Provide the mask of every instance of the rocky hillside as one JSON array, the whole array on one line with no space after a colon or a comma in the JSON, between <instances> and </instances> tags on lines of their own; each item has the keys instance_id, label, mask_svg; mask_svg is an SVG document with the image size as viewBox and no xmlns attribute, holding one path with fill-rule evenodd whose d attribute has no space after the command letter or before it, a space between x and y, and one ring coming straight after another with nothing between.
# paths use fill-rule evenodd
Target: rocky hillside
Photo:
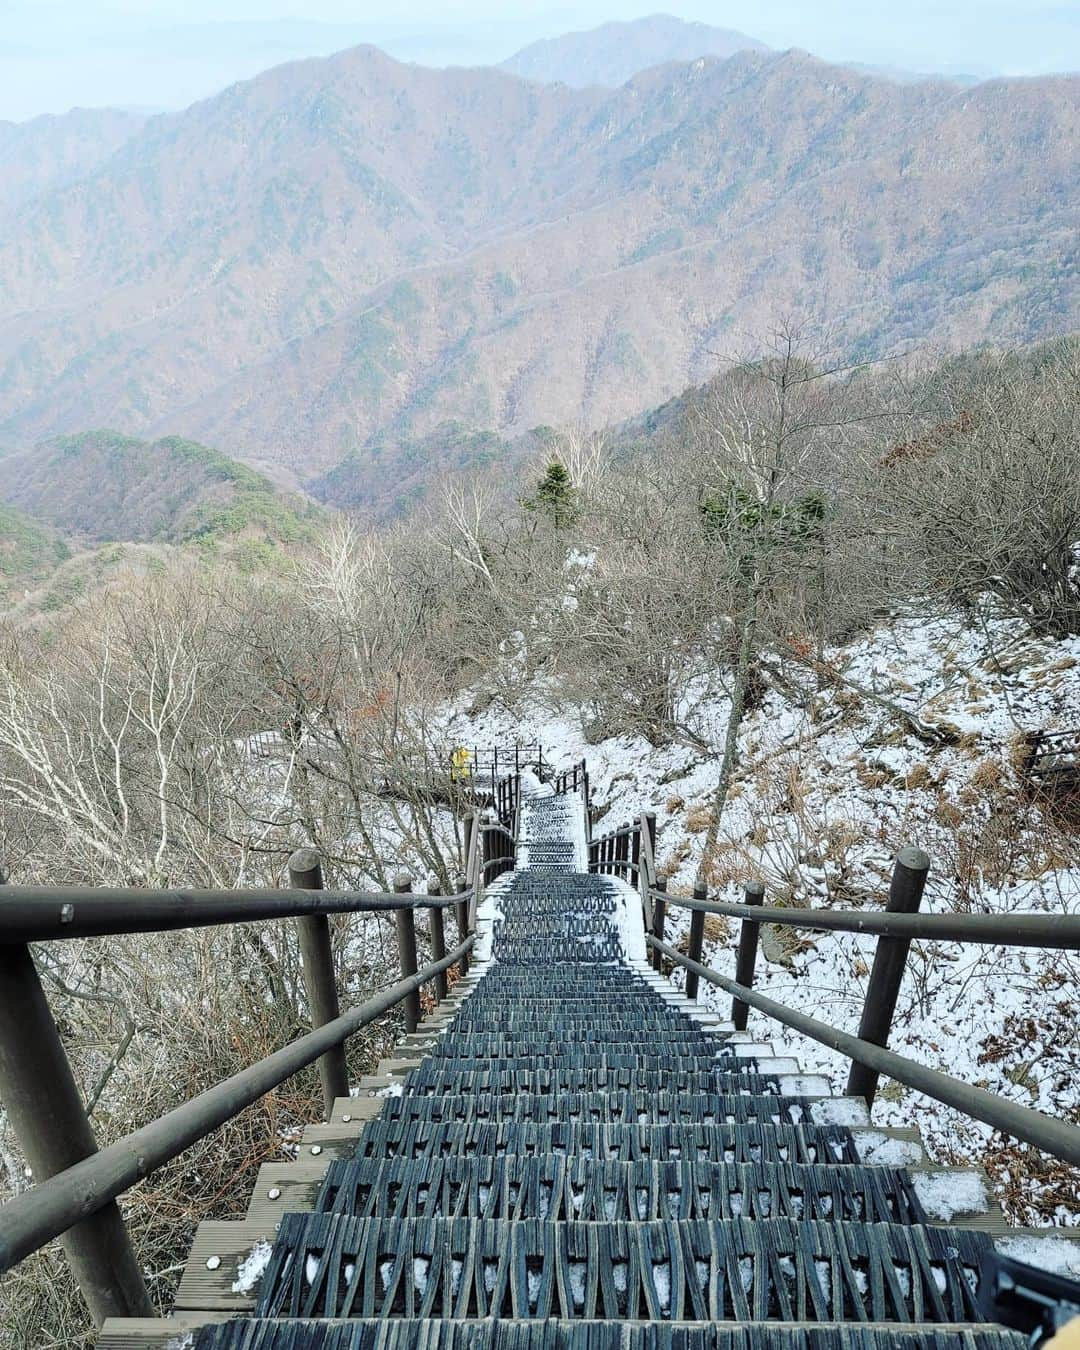
<instances>
[{"instance_id":1,"label":"rocky hillside","mask_svg":"<svg viewBox=\"0 0 1080 1350\"><path fill-rule=\"evenodd\" d=\"M826 65L800 53L747 53L650 70L616 91L535 85L494 70L425 71L363 48L278 69L174 116L154 118L92 178L31 201L0 236L0 441L21 445L101 423L152 436L182 433L307 480L351 457L379 480L373 448L418 442L451 421L514 438L537 424L612 423L656 405L714 370L718 352L744 350L749 336L786 311L828 316L847 345L861 352L894 351L910 342L1024 341L1080 326L1075 193L1077 78L985 83L970 91L934 81L903 86Z\"/></svg>"},{"instance_id":2,"label":"rocky hillside","mask_svg":"<svg viewBox=\"0 0 1080 1350\"><path fill-rule=\"evenodd\" d=\"M44 115L25 122L0 121L0 213L22 206L36 197L69 185L90 175L143 126L147 118L139 114L113 109L75 109L61 116Z\"/></svg>"},{"instance_id":3,"label":"rocky hillside","mask_svg":"<svg viewBox=\"0 0 1080 1350\"><path fill-rule=\"evenodd\" d=\"M740 51L767 51L766 45L738 31L713 27L702 23L689 23L668 15L655 15L628 22L613 22L585 32L576 32L531 44L503 63L501 68L520 77L542 83L561 82L576 89L596 85L616 88L648 68L671 62L688 62L707 55L724 59Z\"/></svg>"},{"instance_id":4,"label":"rocky hillside","mask_svg":"<svg viewBox=\"0 0 1080 1350\"><path fill-rule=\"evenodd\" d=\"M287 543L305 536L316 513L313 507L280 494L268 478L208 447L171 437L148 443L105 430L61 438L0 459L0 500L8 504L4 508L47 541L54 528L88 546L113 541L170 543L215 542L244 537Z\"/></svg>"}]
</instances>

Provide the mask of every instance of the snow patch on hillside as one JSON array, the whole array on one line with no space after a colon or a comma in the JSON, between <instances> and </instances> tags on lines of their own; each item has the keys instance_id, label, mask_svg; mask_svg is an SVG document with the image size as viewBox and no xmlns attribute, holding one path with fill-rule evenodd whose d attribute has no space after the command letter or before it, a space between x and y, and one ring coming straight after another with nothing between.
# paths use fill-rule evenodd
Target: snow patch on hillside
<instances>
[{"instance_id":1,"label":"snow patch on hillside","mask_svg":"<svg viewBox=\"0 0 1080 1350\"><path fill-rule=\"evenodd\" d=\"M719 899L738 900L745 880L760 876L772 904L878 909L884 905L894 856L905 843L923 846L933 859L923 912L1080 912L1079 839L1043 814L1027 793L1019 769L1024 732L1080 727L1080 640L1036 640L1009 623L976 632L957 621L899 619L854 642L820 653L819 677L794 661L784 671L792 692L771 692L745 719L740 737L741 762L724 816L709 888ZM902 1054L1057 1117L1080 1121L1075 995L1080 963L1073 954L915 942L889 1043ZM649 810L657 813L659 861L673 894L689 894L699 863L727 717L727 701L700 682L686 691L686 721L715 753L690 742L654 746L636 736L615 736L589 745L582 711L560 702L550 683L539 679L512 709L492 705L478 718L447 710L446 733L466 741L538 741L557 769L587 757L599 835ZM933 1159L986 1166L1013 1222L1080 1224L1076 1201L1080 1177L1063 1166L1043 1167L1034 1152L888 1080L882 1080L873 1118L878 1126L918 1126ZM876 944L869 936L804 934L765 928L756 983L767 994L853 1033L857 1028ZM842 1091L849 1065L842 1057L751 1012L751 1030ZM732 977L739 924L709 916L705 960ZM667 939L684 943L690 915L670 905ZM929 745L897 714L898 709L950 742ZM710 986L699 997L726 1017L730 999Z\"/></svg>"}]
</instances>

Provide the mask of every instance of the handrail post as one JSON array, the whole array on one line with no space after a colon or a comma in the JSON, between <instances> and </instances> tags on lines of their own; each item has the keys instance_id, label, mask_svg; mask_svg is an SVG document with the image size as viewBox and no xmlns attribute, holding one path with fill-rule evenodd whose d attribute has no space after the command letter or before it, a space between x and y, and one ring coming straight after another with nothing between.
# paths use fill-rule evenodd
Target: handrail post
<instances>
[{"instance_id":1,"label":"handrail post","mask_svg":"<svg viewBox=\"0 0 1080 1350\"><path fill-rule=\"evenodd\" d=\"M466 871L469 875L472 855L476 840L477 814L474 810L465 815L463 822L463 849Z\"/></svg>"},{"instance_id":2,"label":"handrail post","mask_svg":"<svg viewBox=\"0 0 1080 1350\"><path fill-rule=\"evenodd\" d=\"M467 898L456 902L455 907L455 915L458 932L458 944L463 943L468 935L468 917L469 903ZM460 969L462 977L467 974L469 966L469 955L465 952L460 961ZM457 880L457 894L464 894L468 888L467 878L462 877Z\"/></svg>"},{"instance_id":3,"label":"handrail post","mask_svg":"<svg viewBox=\"0 0 1080 1350\"><path fill-rule=\"evenodd\" d=\"M340 1015L328 919L325 915L312 914L296 918L303 973L311 1024L313 1030L337 1019ZM348 1077L344 1045L338 1044L320 1058L318 1064L326 1120L331 1120L335 1098L349 1096ZM290 884L295 889L322 890L324 885L319 853L312 848L301 848L293 853L288 862Z\"/></svg>"},{"instance_id":4,"label":"handrail post","mask_svg":"<svg viewBox=\"0 0 1080 1350\"><path fill-rule=\"evenodd\" d=\"M97 1143L30 951L26 944L0 945L0 1097L36 1181L44 1181L97 1152ZM59 1239L96 1327L110 1317L151 1317L156 1314L116 1201L112 1201L71 1228Z\"/></svg>"},{"instance_id":5,"label":"handrail post","mask_svg":"<svg viewBox=\"0 0 1080 1350\"><path fill-rule=\"evenodd\" d=\"M638 889L641 900L643 919L646 932L651 934L653 925L653 909L654 901L651 893L656 881L655 858L655 842L656 818L654 813L644 813L639 817L638 834L638 868L631 883ZM653 954L650 948L648 960L655 965Z\"/></svg>"},{"instance_id":6,"label":"handrail post","mask_svg":"<svg viewBox=\"0 0 1080 1350\"><path fill-rule=\"evenodd\" d=\"M413 908L409 906L395 911L395 917L401 976L406 979L416 974L418 969L414 914ZM412 1034L418 1029L421 1011L419 989L405 997L404 1003L406 1032ZM404 872L395 877L394 890L400 894L410 894L412 890L411 878Z\"/></svg>"},{"instance_id":7,"label":"handrail post","mask_svg":"<svg viewBox=\"0 0 1080 1350\"><path fill-rule=\"evenodd\" d=\"M653 936L660 942L664 942L664 934L666 901L663 897L667 889L668 882L666 876L657 876L654 889L661 894L653 896ZM654 967L657 972L662 972L662 953L658 950L654 949L652 954Z\"/></svg>"},{"instance_id":8,"label":"handrail post","mask_svg":"<svg viewBox=\"0 0 1080 1350\"><path fill-rule=\"evenodd\" d=\"M759 940L760 923L744 919L741 923L737 955L735 980L737 984L752 988ZM745 904L752 906L762 906L766 887L761 881L752 880L746 883L744 890ZM749 1010L748 1005L734 997L732 1004L732 1021L736 1031L746 1031Z\"/></svg>"},{"instance_id":9,"label":"handrail post","mask_svg":"<svg viewBox=\"0 0 1080 1350\"><path fill-rule=\"evenodd\" d=\"M688 948L688 958L700 964L702 959L705 913L700 910L691 910L691 917ZM686 997L692 1000L697 998L699 983L699 978L696 972L688 971L686 976L685 989ZM694 898L698 900L705 900L708 892L704 886L696 885L693 892Z\"/></svg>"},{"instance_id":10,"label":"handrail post","mask_svg":"<svg viewBox=\"0 0 1080 1350\"><path fill-rule=\"evenodd\" d=\"M881 937L878 941L858 1033L859 1038L883 1047L887 1046L898 996L906 965L911 938ZM929 856L920 848L906 847L900 850L894 865L886 913L916 913L920 906L930 864ZM879 1072L854 1061L849 1072L846 1095L864 1097L869 1108L873 1103L877 1089Z\"/></svg>"},{"instance_id":11,"label":"handrail post","mask_svg":"<svg viewBox=\"0 0 1080 1350\"><path fill-rule=\"evenodd\" d=\"M644 812L640 818L640 826L642 845L642 851L653 871L653 875L649 879L649 885L653 884L655 880L656 848L656 841L657 835L656 822L657 818L655 812Z\"/></svg>"},{"instance_id":12,"label":"handrail post","mask_svg":"<svg viewBox=\"0 0 1080 1350\"><path fill-rule=\"evenodd\" d=\"M444 920L444 910L438 906L434 906L429 910L430 920L431 958L433 964L442 961L446 955ZM440 1003L446 999L448 991L447 972L442 970L435 977L436 1000ZM436 897L441 896L441 887L436 877L429 880L427 889L429 896Z\"/></svg>"},{"instance_id":13,"label":"handrail post","mask_svg":"<svg viewBox=\"0 0 1080 1350\"><path fill-rule=\"evenodd\" d=\"M459 918L459 930L463 939L467 929L472 926L482 871L482 845L481 818L479 810L474 810L465 819L464 841L465 863L465 887L471 894L467 903L465 925L463 929Z\"/></svg>"}]
</instances>

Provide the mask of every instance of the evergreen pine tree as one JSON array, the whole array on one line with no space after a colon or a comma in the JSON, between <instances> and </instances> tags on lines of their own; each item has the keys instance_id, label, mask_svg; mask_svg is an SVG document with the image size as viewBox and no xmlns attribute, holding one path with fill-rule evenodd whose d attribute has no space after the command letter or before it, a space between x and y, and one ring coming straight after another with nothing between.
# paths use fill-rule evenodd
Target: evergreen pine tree
<instances>
[{"instance_id":1,"label":"evergreen pine tree","mask_svg":"<svg viewBox=\"0 0 1080 1350\"><path fill-rule=\"evenodd\" d=\"M561 461L554 459L548 464L543 476L537 485L534 495L525 501L526 508L535 511L541 511L547 515L556 529L563 528L573 523L578 517L577 491L566 467Z\"/></svg>"}]
</instances>

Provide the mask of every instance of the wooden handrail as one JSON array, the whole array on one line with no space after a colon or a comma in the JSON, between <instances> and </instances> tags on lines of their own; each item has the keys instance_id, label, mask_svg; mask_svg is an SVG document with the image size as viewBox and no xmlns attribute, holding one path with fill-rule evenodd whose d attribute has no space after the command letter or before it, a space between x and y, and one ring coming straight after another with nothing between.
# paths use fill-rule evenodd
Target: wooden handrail
<instances>
[{"instance_id":1,"label":"wooden handrail","mask_svg":"<svg viewBox=\"0 0 1080 1350\"><path fill-rule=\"evenodd\" d=\"M925 1066L878 1045L839 1030L777 1002L690 959L678 950L647 935L646 943L672 961L785 1026L807 1036L849 1058L952 1107L1071 1164L1080 1166L1080 1127L1053 1118Z\"/></svg>"},{"instance_id":2,"label":"wooden handrail","mask_svg":"<svg viewBox=\"0 0 1080 1350\"><path fill-rule=\"evenodd\" d=\"M395 893L323 892L319 855L305 848L290 858L291 891L147 891L131 888L4 887L0 907L0 1095L39 1185L0 1208L0 1272L60 1234L74 1273L97 1325L110 1316L139 1316L151 1313L149 1296L115 1200L125 1190L310 1063L318 1061L327 1115L334 1098L348 1092L343 1046L346 1038L404 1000L407 1027L416 1029L420 987L434 978L443 992L442 974L459 960L463 973L475 939L466 904L484 868L475 871L473 888L448 896L412 894L410 878L399 876ZM30 950L31 941L210 926L290 917L296 920L313 1031L117 1143L99 1151ZM392 911L396 914L403 979L389 990L348 1013L339 1014L327 914ZM441 918L443 908L455 906L461 940L448 955L443 940L436 960L417 972L414 910L420 905ZM474 869L480 832L474 817L469 845Z\"/></svg>"},{"instance_id":3,"label":"wooden handrail","mask_svg":"<svg viewBox=\"0 0 1080 1350\"><path fill-rule=\"evenodd\" d=\"M425 897L376 892L259 888L237 889L155 889L132 887L5 886L0 911L0 944L34 942L187 929L313 915L385 912L408 908L454 905L461 896Z\"/></svg>"},{"instance_id":4,"label":"wooden handrail","mask_svg":"<svg viewBox=\"0 0 1080 1350\"><path fill-rule=\"evenodd\" d=\"M476 940L472 934L439 962L432 963L349 1012L301 1037L133 1133L55 1175L0 1207L0 1274L104 1206L279 1085L403 1001L416 995L420 988L467 954Z\"/></svg>"},{"instance_id":5,"label":"wooden handrail","mask_svg":"<svg viewBox=\"0 0 1080 1350\"><path fill-rule=\"evenodd\" d=\"M982 945L1038 947L1080 951L1080 914L1011 913L1007 914L909 914L880 912L868 913L819 909L791 909L766 906L758 908L746 905L674 895L669 891L663 895L667 905L756 922L819 931L836 931L902 938L953 941Z\"/></svg>"}]
</instances>

